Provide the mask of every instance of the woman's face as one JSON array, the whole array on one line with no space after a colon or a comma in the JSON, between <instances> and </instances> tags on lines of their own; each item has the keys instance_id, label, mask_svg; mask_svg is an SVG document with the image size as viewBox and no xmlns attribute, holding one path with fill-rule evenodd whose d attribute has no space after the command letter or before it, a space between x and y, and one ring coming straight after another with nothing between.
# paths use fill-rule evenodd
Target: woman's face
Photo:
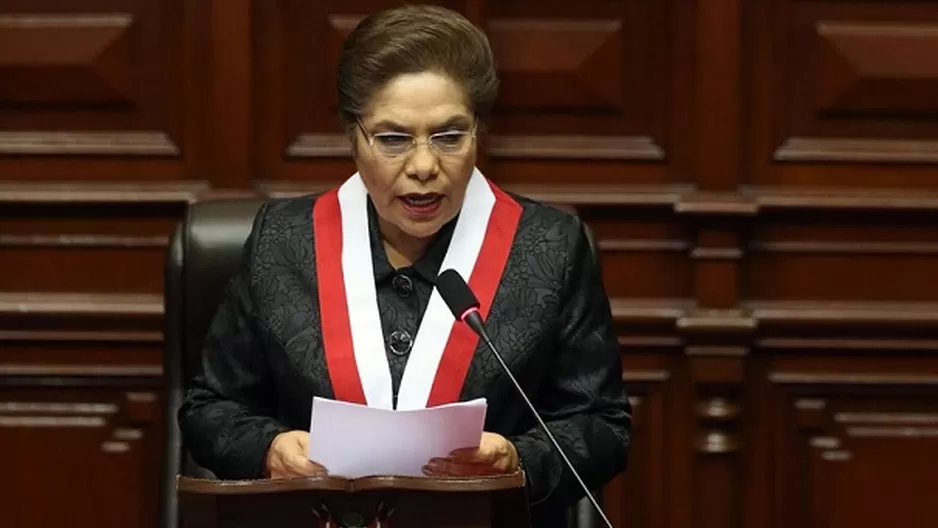
<instances>
[{"instance_id":1,"label":"woman's face","mask_svg":"<svg viewBox=\"0 0 938 528\"><path fill-rule=\"evenodd\" d=\"M384 227L390 227L414 238L431 237L458 214L476 160L475 121L462 90L445 76L429 72L399 75L376 93L357 126L356 135L355 161Z\"/></svg>"}]
</instances>

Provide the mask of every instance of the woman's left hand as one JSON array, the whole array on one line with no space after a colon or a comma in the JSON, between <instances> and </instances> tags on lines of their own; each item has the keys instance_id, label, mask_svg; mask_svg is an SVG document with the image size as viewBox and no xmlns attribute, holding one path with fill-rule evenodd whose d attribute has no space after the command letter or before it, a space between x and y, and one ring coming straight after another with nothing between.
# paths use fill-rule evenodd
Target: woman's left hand
<instances>
[{"instance_id":1,"label":"woman's left hand","mask_svg":"<svg viewBox=\"0 0 938 528\"><path fill-rule=\"evenodd\" d=\"M502 436L495 433L484 432L479 447L458 449L452 452L448 456L431 459L423 469L424 474L428 476L476 476L512 473L518 469L520 463L518 454L513 444Z\"/></svg>"}]
</instances>

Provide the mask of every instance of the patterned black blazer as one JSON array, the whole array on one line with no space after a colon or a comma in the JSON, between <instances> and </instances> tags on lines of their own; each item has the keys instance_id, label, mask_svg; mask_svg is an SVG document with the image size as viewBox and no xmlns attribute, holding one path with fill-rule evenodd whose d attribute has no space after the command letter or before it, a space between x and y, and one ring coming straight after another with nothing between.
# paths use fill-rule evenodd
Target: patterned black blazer
<instances>
[{"instance_id":1,"label":"patterned black blazer","mask_svg":"<svg viewBox=\"0 0 938 528\"><path fill-rule=\"evenodd\" d=\"M196 462L223 478L261 478L267 447L278 433L293 429L308 430L313 396L334 397L322 347L312 220L313 196L271 201L261 208L245 246L242 266L228 285L205 341L202 366L177 415L185 442ZM486 330L588 486L598 489L625 468L630 437L631 408L621 380L621 363L608 300L583 227L577 217L527 198L512 196L523 207L518 229L486 323ZM462 401L485 396L488 402L485 430L503 435L515 444L527 475L533 527L563 526L564 511L583 496L577 484L494 358L480 341L461 392ZM396 270L389 264L377 228L373 204L368 205L378 303L395 395L413 342L454 229L455 219L440 232L423 258L409 267Z\"/></svg>"}]
</instances>

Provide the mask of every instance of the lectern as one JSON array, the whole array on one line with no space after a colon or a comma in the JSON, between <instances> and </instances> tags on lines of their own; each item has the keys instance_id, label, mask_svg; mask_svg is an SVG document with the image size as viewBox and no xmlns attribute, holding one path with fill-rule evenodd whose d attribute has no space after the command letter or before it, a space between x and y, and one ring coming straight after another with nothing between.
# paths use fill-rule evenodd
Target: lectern
<instances>
[{"instance_id":1,"label":"lectern","mask_svg":"<svg viewBox=\"0 0 938 528\"><path fill-rule=\"evenodd\" d=\"M277 528L281 527L334 528L528 528L530 524L523 472L514 474L486 477L460 478L430 478L387 476L367 477L353 480L333 477L255 480L214 480L177 476L177 488L180 504L180 528Z\"/></svg>"}]
</instances>

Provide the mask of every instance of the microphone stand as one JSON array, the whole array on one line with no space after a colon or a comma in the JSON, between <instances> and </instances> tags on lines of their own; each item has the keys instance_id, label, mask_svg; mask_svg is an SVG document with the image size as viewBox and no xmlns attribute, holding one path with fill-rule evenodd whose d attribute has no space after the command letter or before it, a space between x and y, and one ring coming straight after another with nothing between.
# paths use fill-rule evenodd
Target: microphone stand
<instances>
[{"instance_id":1,"label":"microphone stand","mask_svg":"<svg viewBox=\"0 0 938 528\"><path fill-rule=\"evenodd\" d=\"M522 398L542 429L545 433L585 493L587 497L608 528L614 528L612 524L598 503L549 429L506 364L501 356L497 351L484 329L481 317L477 310L473 310L464 316L464 321L480 336L499 363Z\"/></svg>"}]
</instances>

